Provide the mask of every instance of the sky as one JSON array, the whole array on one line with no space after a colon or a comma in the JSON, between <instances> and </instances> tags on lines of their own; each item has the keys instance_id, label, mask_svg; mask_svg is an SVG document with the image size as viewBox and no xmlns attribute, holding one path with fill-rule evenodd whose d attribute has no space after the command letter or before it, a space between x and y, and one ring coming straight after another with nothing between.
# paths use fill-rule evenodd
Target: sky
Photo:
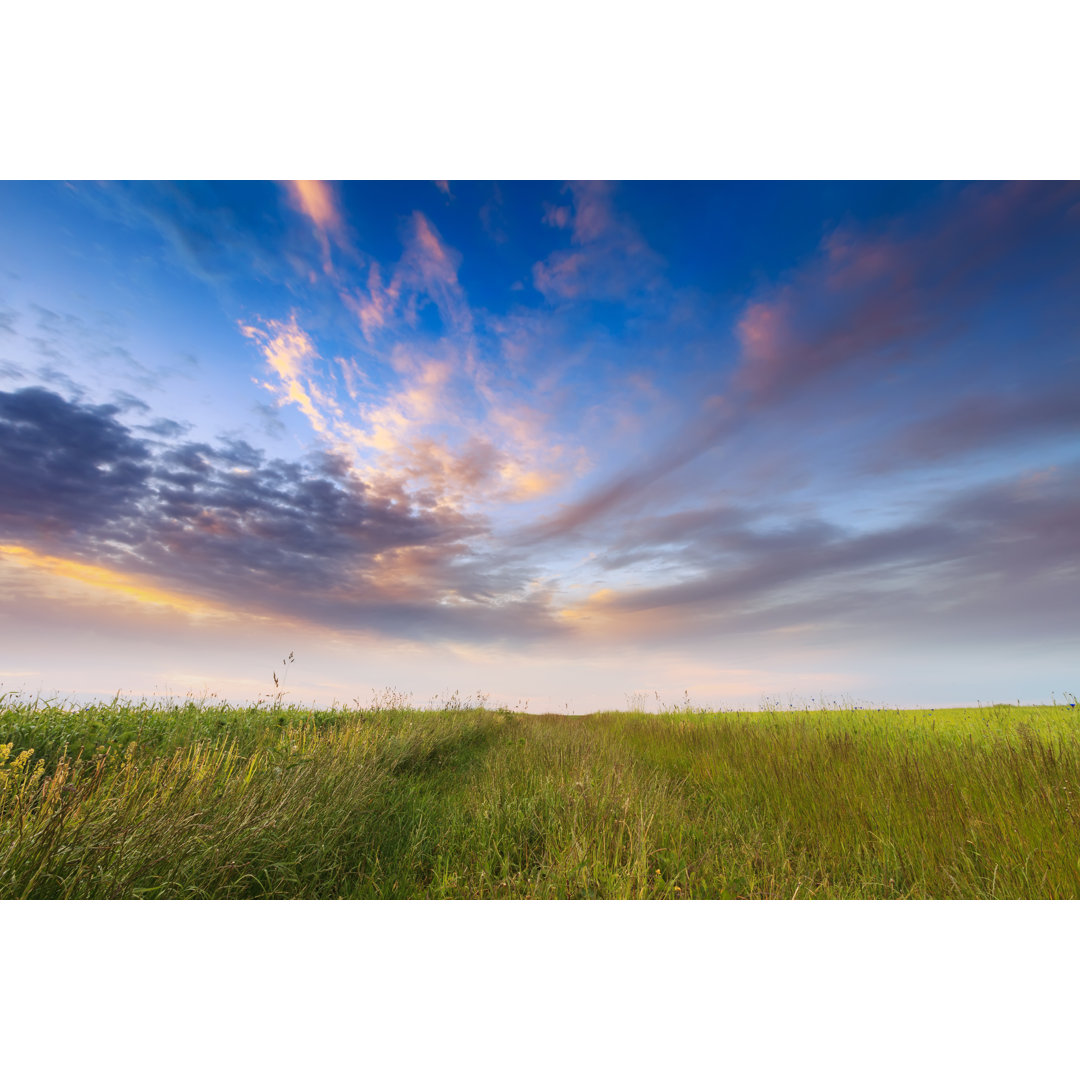
<instances>
[{"instance_id":1,"label":"sky","mask_svg":"<svg viewBox=\"0 0 1080 1080\"><path fill-rule=\"evenodd\" d=\"M391 687L421 706L458 695L535 712L684 704L722 708L835 701L904 707L1059 699L1080 689L1080 185L1065 183L574 182L6 183L0 192L0 690L66 698L207 695L252 702L273 693L274 672L293 703L366 703Z\"/></svg>"}]
</instances>

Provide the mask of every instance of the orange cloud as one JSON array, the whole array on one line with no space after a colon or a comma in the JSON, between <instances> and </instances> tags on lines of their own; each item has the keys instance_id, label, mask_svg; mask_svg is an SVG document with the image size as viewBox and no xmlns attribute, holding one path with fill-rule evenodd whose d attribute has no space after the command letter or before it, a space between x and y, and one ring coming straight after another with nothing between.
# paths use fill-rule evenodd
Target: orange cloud
<instances>
[{"instance_id":1,"label":"orange cloud","mask_svg":"<svg viewBox=\"0 0 1080 1080\"><path fill-rule=\"evenodd\" d=\"M369 270L367 284L367 296L342 290L341 297L346 306L359 319L365 338L370 342L376 330L386 327L390 321L400 295L400 278L393 279L388 288L383 287L381 270L377 263L373 263Z\"/></svg>"},{"instance_id":2,"label":"orange cloud","mask_svg":"<svg viewBox=\"0 0 1080 1080\"><path fill-rule=\"evenodd\" d=\"M392 328L396 315L410 322L415 320L418 301L425 295L434 302L447 330L469 337L473 329L472 313L457 274L461 256L444 242L429 219L419 211L415 211L407 226L403 253L387 285L383 285L383 274L378 264L371 263L365 288L352 291L343 288L339 293L343 303L358 319L366 339L372 341L375 331Z\"/></svg>"},{"instance_id":3,"label":"orange cloud","mask_svg":"<svg viewBox=\"0 0 1080 1080\"><path fill-rule=\"evenodd\" d=\"M326 182L314 180L298 180L285 182L296 208L306 215L317 229L327 234L339 233L344 226L331 187Z\"/></svg>"},{"instance_id":4,"label":"orange cloud","mask_svg":"<svg viewBox=\"0 0 1080 1080\"><path fill-rule=\"evenodd\" d=\"M313 363L318 354L309 336L299 327L294 313L287 324L272 319L265 322L266 331L255 326L240 324L243 335L257 343L268 365L278 377L278 387L269 387L277 391L279 404L295 403L319 434L329 434L330 423L312 399L319 393L311 380Z\"/></svg>"},{"instance_id":5,"label":"orange cloud","mask_svg":"<svg viewBox=\"0 0 1080 1080\"><path fill-rule=\"evenodd\" d=\"M402 254L388 281L378 263L368 264L365 286L339 286L339 295L369 341L394 341L400 320L412 321L425 297L437 306L445 329L442 341L425 355L395 343L383 357L400 379L397 388L379 394L352 360L335 356L333 375L323 372L315 342L297 325L295 314L286 321L265 320L258 325L241 325L242 333L257 343L274 378L263 385L277 394L279 404L295 403L315 431L349 461L357 477L370 484L396 483L405 491L457 507L480 500L502 499L514 502L538 498L552 491L564 478L556 466L565 451L546 437L547 417L509 396L502 375L480 360L474 338L473 315L457 273L462 256L448 245L426 215L415 211L404 230ZM337 220L328 188L294 185L295 199L318 228L330 228Z\"/></svg>"},{"instance_id":6,"label":"orange cloud","mask_svg":"<svg viewBox=\"0 0 1080 1080\"><path fill-rule=\"evenodd\" d=\"M323 252L323 271L329 275L333 275L330 243L331 237L340 244L345 241L345 226L332 187L327 182L315 180L296 180L283 182L293 207L310 221Z\"/></svg>"},{"instance_id":7,"label":"orange cloud","mask_svg":"<svg viewBox=\"0 0 1080 1080\"><path fill-rule=\"evenodd\" d=\"M226 609L186 595L165 590L135 575L127 574L91 564L47 555L19 545L0 545L0 556L21 566L51 577L65 579L146 605L163 606L199 617L231 615Z\"/></svg>"}]
</instances>

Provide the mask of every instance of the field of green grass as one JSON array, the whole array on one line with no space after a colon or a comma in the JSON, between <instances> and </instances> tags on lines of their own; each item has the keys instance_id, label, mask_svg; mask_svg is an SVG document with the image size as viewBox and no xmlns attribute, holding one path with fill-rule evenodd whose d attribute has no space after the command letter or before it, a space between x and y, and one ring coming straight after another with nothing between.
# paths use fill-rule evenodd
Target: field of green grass
<instances>
[{"instance_id":1,"label":"field of green grass","mask_svg":"<svg viewBox=\"0 0 1080 1080\"><path fill-rule=\"evenodd\" d=\"M1059 898L1080 896L1080 709L1068 706L994 706L917 711L856 709L530 715L495 709L335 709L113 702L79 709L9 698L0 701L0 898Z\"/></svg>"}]
</instances>

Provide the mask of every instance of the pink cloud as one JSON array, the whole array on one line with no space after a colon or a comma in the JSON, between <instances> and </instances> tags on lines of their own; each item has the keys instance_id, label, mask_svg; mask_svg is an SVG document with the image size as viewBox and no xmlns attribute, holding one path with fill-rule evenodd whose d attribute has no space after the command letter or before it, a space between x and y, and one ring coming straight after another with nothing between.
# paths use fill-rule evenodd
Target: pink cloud
<instances>
[{"instance_id":1,"label":"pink cloud","mask_svg":"<svg viewBox=\"0 0 1080 1080\"><path fill-rule=\"evenodd\" d=\"M446 327L456 332L470 334L473 326L472 313L457 274L461 259L459 254L445 243L435 227L421 211L414 211L405 228L403 252L388 285L384 286L381 268L373 262L369 270L366 290L341 290L341 299L359 320L365 337L371 340L376 331L390 328L398 318L414 324L418 305L425 296L434 302Z\"/></svg>"},{"instance_id":2,"label":"pink cloud","mask_svg":"<svg viewBox=\"0 0 1080 1080\"><path fill-rule=\"evenodd\" d=\"M579 299L628 300L634 296L654 291L662 285L662 260L649 246L632 222L616 212L613 201L614 185L600 182L568 184L574 207L545 206L544 223L561 228L571 227L571 247L556 251L533 267L533 285L550 301L565 301Z\"/></svg>"},{"instance_id":3,"label":"pink cloud","mask_svg":"<svg viewBox=\"0 0 1080 1080\"><path fill-rule=\"evenodd\" d=\"M746 305L735 329L742 350L734 385L754 402L763 403L783 397L848 364L894 362L908 355L914 344L947 335L960 324L963 312L986 300L1000 281L1011 273L1020 255L1036 249L1041 239L1069 226L1069 215L1080 200L1080 187L1072 184L1015 184L972 187L961 193L943 216L918 222L902 221L880 234L859 234L838 228L824 238L818 254L781 283Z\"/></svg>"},{"instance_id":4,"label":"pink cloud","mask_svg":"<svg viewBox=\"0 0 1080 1080\"><path fill-rule=\"evenodd\" d=\"M458 279L457 270L461 260L460 255L444 243L436 228L422 212L414 211L407 232L405 252L399 268L401 279L415 290L425 294L435 302L445 325L454 330L468 332L472 330L472 315L463 289Z\"/></svg>"},{"instance_id":5,"label":"pink cloud","mask_svg":"<svg viewBox=\"0 0 1080 1080\"><path fill-rule=\"evenodd\" d=\"M885 366L907 361L962 328L973 307L993 301L997 288L1011 276L1023 282L1030 273L1030 260L1044 258L1051 241L1080 226L1080 184L1026 183L969 186L933 215L912 215L875 234L836 229L825 237L817 254L780 282L745 305L734 330L741 349L728 398L714 399L644 466L634 468L540 524L532 532L540 540L571 532L640 498L644 490L728 438L751 412L782 402L852 364ZM1067 247L1058 243L1062 287L1078 280L1077 266ZM591 209L584 229L591 235L605 222L605 214ZM565 287L574 277L550 262L544 266Z\"/></svg>"},{"instance_id":6,"label":"pink cloud","mask_svg":"<svg viewBox=\"0 0 1080 1080\"><path fill-rule=\"evenodd\" d=\"M393 280L388 288L383 287L381 270L377 263L372 263L369 269L366 295L358 291L354 293L342 289L341 298L345 305L360 321L362 332L370 342L373 338L375 331L387 326L391 319L400 295L400 279Z\"/></svg>"},{"instance_id":7,"label":"pink cloud","mask_svg":"<svg viewBox=\"0 0 1080 1080\"><path fill-rule=\"evenodd\" d=\"M556 228L564 229L569 227L572 215L571 207L564 205L555 205L544 203L545 212L542 219L544 224Z\"/></svg>"},{"instance_id":8,"label":"pink cloud","mask_svg":"<svg viewBox=\"0 0 1080 1080\"><path fill-rule=\"evenodd\" d=\"M297 180L284 182L291 203L296 210L308 219L321 246L323 257L323 269L328 275L333 273L331 257L331 238L340 244L345 244L345 227L333 188L327 182L315 180Z\"/></svg>"},{"instance_id":9,"label":"pink cloud","mask_svg":"<svg viewBox=\"0 0 1080 1080\"><path fill-rule=\"evenodd\" d=\"M342 227L342 221L332 189L326 182L314 180L299 180L286 182L294 203L299 210L307 216L315 227L327 233L338 232Z\"/></svg>"},{"instance_id":10,"label":"pink cloud","mask_svg":"<svg viewBox=\"0 0 1080 1080\"><path fill-rule=\"evenodd\" d=\"M547 299L573 299L583 294L586 289L586 271L590 264L585 254L579 251L562 251L555 253L546 260L535 265L533 271L534 285Z\"/></svg>"},{"instance_id":11,"label":"pink cloud","mask_svg":"<svg viewBox=\"0 0 1080 1080\"><path fill-rule=\"evenodd\" d=\"M573 229L572 240L578 244L585 244L612 237L612 234L623 233L625 239L630 233L634 239L638 235L628 224L617 220L612 207L614 185L608 181L570 184L574 202Z\"/></svg>"}]
</instances>

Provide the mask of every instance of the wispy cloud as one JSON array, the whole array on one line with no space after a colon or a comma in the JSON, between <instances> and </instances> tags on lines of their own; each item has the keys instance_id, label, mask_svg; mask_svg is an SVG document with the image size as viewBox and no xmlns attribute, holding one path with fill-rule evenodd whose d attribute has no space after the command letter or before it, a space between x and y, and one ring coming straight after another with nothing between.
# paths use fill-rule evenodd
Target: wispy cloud
<instances>
[{"instance_id":1,"label":"wispy cloud","mask_svg":"<svg viewBox=\"0 0 1080 1080\"><path fill-rule=\"evenodd\" d=\"M1074 254L1080 231L1080 184L981 185L961 189L930 210L915 212L876 231L847 228L828 231L816 255L747 301L736 320L735 333L739 349L721 392L706 393L676 434L645 457L536 527L534 537L549 541L633 504L650 488L704 454L730 442L769 412L815 393L826 393L830 378L858 366L863 389L872 385L872 376L926 365L1011 283L1023 282L1037 265L1041 274L1059 277L1048 303L1071 304L1070 282L1080 281ZM608 192L604 191L573 224L582 249L609 229ZM962 430L975 437L971 425L959 424L955 440L940 438L938 445L959 447Z\"/></svg>"},{"instance_id":2,"label":"wispy cloud","mask_svg":"<svg viewBox=\"0 0 1080 1080\"><path fill-rule=\"evenodd\" d=\"M554 228L571 229L570 246L556 251L533 266L533 284L549 301L606 300L625 302L656 290L662 283L663 261L644 239L634 224L617 210L614 204L614 184L591 182L566 185L573 204L547 205L543 217L544 222Z\"/></svg>"},{"instance_id":3,"label":"wispy cloud","mask_svg":"<svg viewBox=\"0 0 1080 1080\"><path fill-rule=\"evenodd\" d=\"M377 331L398 329L401 323L412 326L416 324L420 305L433 302L444 325L449 331L468 334L472 329L472 313L458 277L460 255L447 245L428 217L416 210L402 227L403 249L401 258L391 272L388 282L384 284L384 271L375 261L369 268L365 287L345 288L341 299L357 317L368 340L373 341Z\"/></svg>"},{"instance_id":4,"label":"wispy cloud","mask_svg":"<svg viewBox=\"0 0 1080 1080\"><path fill-rule=\"evenodd\" d=\"M333 270L331 254L331 239L342 245L346 237L344 221L332 186L327 182L315 180L298 180L284 182L293 206L308 219L322 248L324 272L331 274Z\"/></svg>"},{"instance_id":5,"label":"wispy cloud","mask_svg":"<svg viewBox=\"0 0 1080 1080\"><path fill-rule=\"evenodd\" d=\"M79 184L71 187L74 196L105 219L135 230L150 229L164 241L163 253L175 264L217 290L227 292L237 280L253 278L267 281L284 275L288 264L282 253L285 246L284 235L266 228L273 220L249 200L230 200L222 197L232 186L207 183L152 182Z\"/></svg>"},{"instance_id":6,"label":"wispy cloud","mask_svg":"<svg viewBox=\"0 0 1080 1080\"><path fill-rule=\"evenodd\" d=\"M1031 391L1008 394L983 391L966 395L927 417L909 424L879 448L867 465L877 473L946 461L977 451L1000 453L1013 450L1017 445L1059 440L1064 435L1080 436L1080 386L1063 382Z\"/></svg>"},{"instance_id":7,"label":"wispy cloud","mask_svg":"<svg viewBox=\"0 0 1080 1080\"><path fill-rule=\"evenodd\" d=\"M742 353L733 384L757 406L805 391L810 385L856 362L865 369L916 361L911 351L917 341L925 351L962 328L971 309L985 302L1008 280L1026 276L1032 253L1045 257L1044 245L1061 253L1065 236L1080 236L1080 184L1009 184L972 187L960 192L941 210L897 223L875 234L841 228L828 232L817 255L781 283L748 303L736 327ZM1076 269L1069 259L1061 267L1075 277Z\"/></svg>"},{"instance_id":8,"label":"wispy cloud","mask_svg":"<svg viewBox=\"0 0 1080 1080\"><path fill-rule=\"evenodd\" d=\"M143 622L221 610L348 635L434 641L464 657L507 642L512 652L578 658L591 649L736 652L749 637L786 656L838 642L1007 638L1019 625L1030 642L1075 640L1080 410L1074 375L1080 198L1075 184L891 187L822 225L825 188L757 191L763 207L800 199L800 228L731 213L717 226L724 189L686 188L686 211L663 190L587 184L500 187L443 183L357 188L311 181L261 186L94 186L90 195L131 248L110 257L123 270L69 316L51 299L33 306L23 285L0 327L0 481L0 576L23 597L78 588L148 609ZM199 351L201 365L175 395L162 373L180 352Z\"/></svg>"},{"instance_id":9,"label":"wispy cloud","mask_svg":"<svg viewBox=\"0 0 1080 1080\"><path fill-rule=\"evenodd\" d=\"M315 180L286 181L286 185L297 208L308 217L315 228L326 234L336 234L341 232L343 224L332 188L327 182Z\"/></svg>"},{"instance_id":10,"label":"wispy cloud","mask_svg":"<svg viewBox=\"0 0 1080 1080\"><path fill-rule=\"evenodd\" d=\"M603 588L560 614L580 629L604 637L690 639L703 634L725 636L753 632L782 632L794 627L809 635L851 635L855 628L898 635L918 632L933 640L975 626L982 619L999 619L1007 612L1041 640L1077 632L1069 614L1080 596L1080 569L1069 533L1080 525L1080 470L1072 468L1035 472L953 494L925 505L909 520L890 528L861 532L813 518L796 519L783 528L767 527L756 515L728 508L660 517L633 529L623 549L638 563L660 562L678 570L679 581L634 588ZM1013 630L999 625L998 632L1005 639Z\"/></svg>"},{"instance_id":11,"label":"wispy cloud","mask_svg":"<svg viewBox=\"0 0 1080 1080\"><path fill-rule=\"evenodd\" d=\"M241 324L240 328L245 337L257 343L271 373L276 379L276 384L263 383L265 388L276 394L278 405L295 404L319 434L330 435L332 420L316 404L314 398L320 395L314 380L314 362L318 356L315 347L309 336L299 327L294 313L287 322L267 320L264 326Z\"/></svg>"},{"instance_id":12,"label":"wispy cloud","mask_svg":"<svg viewBox=\"0 0 1080 1080\"><path fill-rule=\"evenodd\" d=\"M0 544L0 562L8 562L36 573L47 580L57 578L86 586L91 594L97 593L134 602L138 605L164 608L198 618L210 617L236 619L237 613L228 608L192 597L190 593L164 590L152 580L138 574L126 573L98 565L59 557L19 545Z\"/></svg>"},{"instance_id":13,"label":"wispy cloud","mask_svg":"<svg viewBox=\"0 0 1080 1080\"><path fill-rule=\"evenodd\" d=\"M268 322L264 327L244 326L244 333L258 344L274 381L263 384L274 393L279 405L295 404L330 450L346 458L356 475L386 491L393 487L439 503L483 505L499 499L521 500L544 494L558 482L561 474L552 467L551 446L540 437L538 417L525 406L509 407L488 389L476 395L477 383L468 377L452 349L435 357L399 346L389 355L397 387L376 389L347 384L342 396L325 377L325 366L311 337L298 326L294 315L288 323Z\"/></svg>"}]
</instances>

